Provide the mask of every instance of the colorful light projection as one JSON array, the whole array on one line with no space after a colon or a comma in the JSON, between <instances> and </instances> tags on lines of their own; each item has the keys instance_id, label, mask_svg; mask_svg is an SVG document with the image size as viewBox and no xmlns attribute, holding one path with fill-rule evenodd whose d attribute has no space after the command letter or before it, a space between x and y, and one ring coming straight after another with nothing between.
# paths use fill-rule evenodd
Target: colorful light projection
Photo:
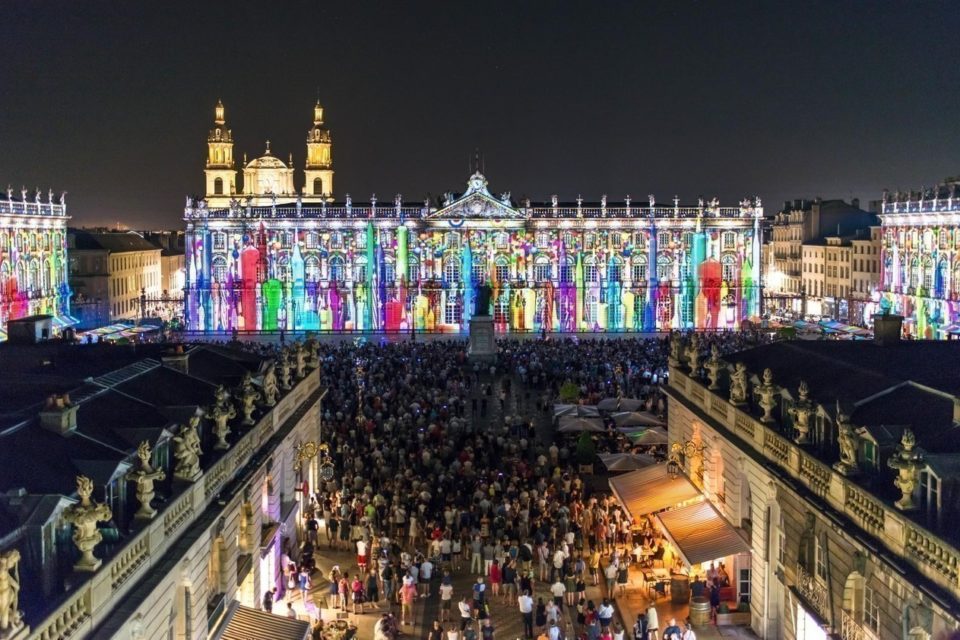
<instances>
[{"instance_id":1,"label":"colorful light projection","mask_svg":"<svg viewBox=\"0 0 960 640\"><path fill-rule=\"evenodd\" d=\"M440 208L363 205L308 207L289 205L216 211L194 206L187 210L188 252L187 322L190 329L212 331L396 331L457 332L467 330L479 282L492 287L490 314L499 332L537 332L656 331L674 328L732 329L759 314L759 207L746 201L738 208L629 207L555 206L514 208L506 196L496 200L474 176L466 194Z\"/></svg>"}]
</instances>

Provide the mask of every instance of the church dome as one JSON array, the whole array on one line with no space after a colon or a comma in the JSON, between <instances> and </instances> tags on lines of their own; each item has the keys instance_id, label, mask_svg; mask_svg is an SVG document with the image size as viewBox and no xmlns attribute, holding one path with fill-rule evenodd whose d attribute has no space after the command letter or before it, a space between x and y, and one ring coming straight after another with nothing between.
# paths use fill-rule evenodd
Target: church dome
<instances>
[{"instance_id":1,"label":"church dome","mask_svg":"<svg viewBox=\"0 0 960 640\"><path fill-rule=\"evenodd\" d=\"M246 168L253 169L287 169L286 165L281 160L274 156L270 155L264 155L250 161L246 166Z\"/></svg>"}]
</instances>

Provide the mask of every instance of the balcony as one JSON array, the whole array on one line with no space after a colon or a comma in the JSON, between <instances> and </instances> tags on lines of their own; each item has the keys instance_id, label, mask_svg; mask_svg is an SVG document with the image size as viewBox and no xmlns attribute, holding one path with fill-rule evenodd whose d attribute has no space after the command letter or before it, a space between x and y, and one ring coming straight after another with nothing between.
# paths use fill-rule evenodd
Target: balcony
<instances>
[{"instance_id":1,"label":"balcony","mask_svg":"<svg viewBox=\"0 0 960 640\"><path fill-rule=\"evenodd\" d=\"M857 623L851 614L844 610L841 610L841 623L840 636L841 640L871 640L871 637L865 631L861 625Z\"/></svg>"},{"instance_id":2,"label":"balcony","mask_svg":"<svg viewBox=\"0 0 960 640\"><path fill-rule=\"evenodd\" d=\"M804 567L798 564L796 568L796 589L810 605L814 607L817 613L824 619L829 619L829 595L825 586L820 583L813 575L808 573Z\"/></svg>"}]
</instances>

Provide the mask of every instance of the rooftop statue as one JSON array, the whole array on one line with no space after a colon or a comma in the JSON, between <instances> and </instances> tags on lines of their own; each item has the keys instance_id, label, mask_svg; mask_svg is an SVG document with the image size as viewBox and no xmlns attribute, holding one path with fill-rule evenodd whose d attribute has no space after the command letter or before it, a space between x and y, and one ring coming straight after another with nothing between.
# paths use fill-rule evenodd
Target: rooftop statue
<instances>
[{"instance_id":1,"label":"rooftop statue","mask_svg":"<svg viewBox=\"0 0 960 640\"><path fill-rule=\"evenodd\" d=\"M93 483L91 479L82 475L76 477L77 491L81 501L64 510L64 519L74 526L73 540L81 554L74 566L74 570L80 572L93 572L100 566L102 561L93 556L93 550L102 539L102 535L97 526L97 522L110 520L113 514L108 506L92 501Z\"/></svg>"},{"instance_id":2,"label":"rooftop statue","mask_svg":"<svg viewBox=\"0 0 960 640\"><path fill-rule=\"evenodd\" d=\"M199 423L199 416L195 415L190 418L188 424L181 428L180 433L174 437L174 456L176 461L174 477L181 480L192 481L200 477L201 473L199 462L199 458L202 453L199 436L197 430Z\"/></svg>"},{"instance_id":3,"label":"rooftop statue","mask_svg":"<svg viewBox=\"0 0 960 640\"><path fill-rule=\"evenodd\" d=\"M19 563L21 557L17 549L12 549L0 554L0 637L10 637L23 626L21 613L19 609L19 594L20 590Z\"/></svg>"},{"instance_id":4,"label":"rooftop statue","mask_svg":"<svg viewBox=\"0 0 960 640\"><path fill-rule=\"evenodd\" d=\"M140 468L128 474L127 479L137 483L136 496L141 506L135 515L136 519L149 520L156 516L156 510L152 508L151 502L155 495L153 482L165 480L167 474L161 469L154 469L150 463L151 451L148 441L142 441L139 446L137 454L140 462Z\"/></svg>"}]
</instances>

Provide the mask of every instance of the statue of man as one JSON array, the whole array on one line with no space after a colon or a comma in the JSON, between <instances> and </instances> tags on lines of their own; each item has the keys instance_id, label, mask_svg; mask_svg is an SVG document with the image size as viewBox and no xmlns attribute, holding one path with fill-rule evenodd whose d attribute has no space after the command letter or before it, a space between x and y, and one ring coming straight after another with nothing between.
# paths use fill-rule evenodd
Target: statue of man
<instances>
[{"instance_id":1,"label":"statue of man","mask_svg":"<svg viewBox=\"0 0 960 640\"><path fill-rule=\"evenodd\" d=\"M487 282L482 282L477 285L475 301L474 316L490 316L490 302L492 294L492 289Z\"/></svg>"},{"instance_id":2,"label":"statue of man","mask_svg":"<svg viewBox=\"0 0 960 640\"><path fill-rule=\"evenodd\" d=\"M291 371L292 367L291 363L289 350L285 347L281 352L279 359L280 373L280 387L285 390L289 390L291 387Z\"/></svg>"},{"instance_id":3,"label":"statue of man","mask_svg":"<svg viewBox=\"0 0 960 640\"><path fill-rule=\"evenodd\" d=\"M12 549L0 554L0 637L10 635L13 630L20 626L20 614L18 606L20 586L18 566L21 557L17 549Z\"/></svg>"},{"instance_id":4,"label":"statue of man","mask_svg":"<svg viewBox=\"0 0 960 640\"><path fill-rule=\"evenodd\" d=\"M855 473L857 469L857 457L856 453L857 445L856 437L850 424L848 416L838 409L837 416L838 440L840 459L834 466L834 468L845 475L849 475Z\"/></svg>"},{"instance_id":5,"label":"statue of man","mask_svg":"<svg viewBox=\"0 0 960 640\"><path fill-rule=\"evenodd\" d=\"M268 365L263 377L263 393L266 406L275 406L279 390L276 372L276 364L272 360Z\"/></svg>"},{"instance_id":6,"label":"statue of man","mask_svg":"<svg viewBox=\"0 0 960 640\"><path fill-rule=\"evenodd\" d=\"M741 405L746 403L748 391L748 380L747 382L748 373L744 363L738 362L735 366L735 371L731 374L730 397L731 403L735 405Z\"/></svg>"},{"instance_id":7,"label":"statue of man","mask_svg":"<svg viewBox=\"0 0 960 640\"><path fill-rule=\"evenodd\" d=\"M214 445L214 449L221 450L225 450L229 448L226 438L231 432L228 422L236 416L236 411L232 403L225 405L219 405L219 404L207 409L204 416L214 421L214 425L211 432L218 438L218 442Z\"/></svg>"}]
</instances>

